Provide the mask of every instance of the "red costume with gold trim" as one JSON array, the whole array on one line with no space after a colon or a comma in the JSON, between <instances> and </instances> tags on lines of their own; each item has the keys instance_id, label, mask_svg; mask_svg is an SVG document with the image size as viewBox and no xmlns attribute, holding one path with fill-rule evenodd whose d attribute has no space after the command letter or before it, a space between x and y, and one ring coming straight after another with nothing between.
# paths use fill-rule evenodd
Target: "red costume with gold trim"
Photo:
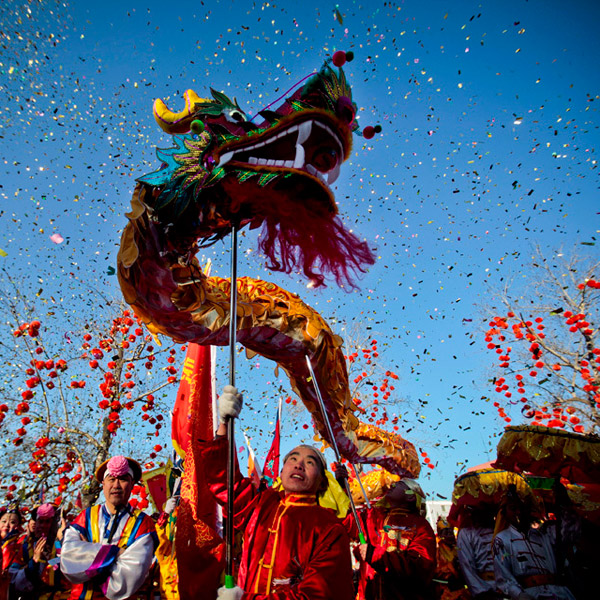
<instances>
[{"instance_id":1,"label":"red costume with gold trim","mask_svg":"<svg viewBox=\"0 0 600 600\"><path fill-rule=\"evenodd\" d=\"M366 529L368 541L372 548L368 552L366 561L360 560L359 600L423 600L431 598L431 581L436 565L436 543L434 531L424 517L399 507L390 509L373 507L359 513ZM350 514L345 522L353 538L359 538L356 525Z\"/></svg>"},{"instance_id":2,"label":"red costume with gold trim","mask_svg":"<svg viewBox=\"0 0 600 600\"><path fill-rule=\"evenodd\" d=\"M317 504L316 496L311 494L293 494L285 495L270 488L258 491L247 478L242 478L236 465L234 512L235 516L234 526L245 534L237 584L244 590L243 600L353 600L354 594L348 535L342 523L333 513ZM202 444L202 463L206 481L218 501L224 503L226 499L226 472L227 442L224 437Z\"/></svg>"}]
</instances>

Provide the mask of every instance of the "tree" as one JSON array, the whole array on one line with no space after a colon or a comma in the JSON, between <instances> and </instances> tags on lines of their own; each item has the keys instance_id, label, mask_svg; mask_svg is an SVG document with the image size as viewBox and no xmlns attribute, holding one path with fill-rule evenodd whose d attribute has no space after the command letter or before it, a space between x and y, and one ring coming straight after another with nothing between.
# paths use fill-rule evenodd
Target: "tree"
<instances>
[{"instance_id":1,"label":"tree","mask_svg":"<svg viewBox=\"0 0 600 600\"><path fill-rule=\"evenodd\" d=\"M500 399L493 403L501 417L509 424L512 419L506 412L510 406L520 405L523 416L533 424L569 429L579 433L600 433L600 353L598 332L600 305L600 263L579 258L564 260L560 254L555 261L549 261L538 251L534 261L532 274L527 278L527 295L519 297L514 290L505 290L501 297L503 314L492 318L485 333L485 341L489 350L497 354L496 370L500 372L491 380Z\"/></svg>"},{"instance_id":2,"label":"tree","mask_svg":"<svg viewBox=\"0 0 600 600\"><path fill-rule=\"evenodd\" d=\"M144 332L139 319L120 303L105 303L105 314L112 314L112 318L91 320L82 325L79 346L56 326L46 326L34 316L35 310L13 286L13 293L3 295L3 301L8 310L5 329L0 342L4 354L0 383L0 426L11 435L1 443L2 475L1 488L6 490L6 500L38 499L41 492L58 503L67 498L73 500L80 492L82 505L86 507L94 503L102 489L93 476L98 466L109 457L115 448L126 454L128 436L135 438L134 458L154 460L164 446L158 442L171 402L166 405L158 397L158 393L177 382L178 347L171 345L157 350L150 334Z\"/></svg>"},{"instance_id":3,"label":"tree","mask_svg":"<svg viewBox=\"0 0 600 600\"><path fill-rule=\"evenodd\" d=\"M403 421L402 414L397 413L401 401L405 408L409 405L406 399L399 400L395 395L396 388L395 384L399 379L398 374L386 366L379 353L377 339L372 338L365 341L361 340L358 335L354 335L348 344L346 357L352 397L359 410L362 419L384 429L391 427L393 431L401 433L398 423ZM430 469L434 469L435 465L431 460L426 451L420 448L419 452L424 464Z\"/></svg>"}]
</instances>

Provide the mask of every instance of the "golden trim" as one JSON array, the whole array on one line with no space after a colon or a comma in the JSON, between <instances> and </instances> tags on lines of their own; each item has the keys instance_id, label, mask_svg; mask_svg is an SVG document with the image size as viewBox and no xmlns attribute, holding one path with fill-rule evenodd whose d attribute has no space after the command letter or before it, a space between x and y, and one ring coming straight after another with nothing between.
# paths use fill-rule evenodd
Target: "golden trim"
<instances>
[{"instance_id":1,"label":"golden trim","mask_svg":"<svg viewBox=\"0 0 600 600\"><path fill-rule=\"evenodd\" d=\"M267 545L271 536L271 532L275 531L275 539L274 539L269 565L264 565L264 556L259 559L259 565L256 577L254 593L258 594L263 568L267 571L267 581L265 594L269 594L271 590L271 586L273 575L273 570L276 551L279 540L280 524L282 518L289 506L300 505L291 502L287 504L286 500L292 496L286 497L280 501L274 518L272 524L276 527L273 529L269 528L269 538L267 541ZM316 504L316 497L313 502Z\"/></svg>"}]
</instances>

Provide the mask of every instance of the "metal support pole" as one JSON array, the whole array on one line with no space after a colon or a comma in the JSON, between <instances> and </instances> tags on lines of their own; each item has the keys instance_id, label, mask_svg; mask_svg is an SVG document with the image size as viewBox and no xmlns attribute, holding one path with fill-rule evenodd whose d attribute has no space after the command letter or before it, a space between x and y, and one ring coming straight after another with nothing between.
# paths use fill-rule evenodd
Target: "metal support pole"
<instances>
[{"instance_id":1,"label":"metal support pole","mask_svg":"<svg viewBox=\"0 0 600 600\"><path fill-rule=\"evenodd\" d=\"M234 473L235 461L234 418L229 418L227 422L228 455L227 466L227 517L225 533L226 549L225 582L225 587L230 589L236 587L233 575L233 557L234 535L233 521L234 509ZM231 251L230 319L229 327L229 385L235 386L235 364L237 321L237 225L233 223L231 233L232 242Z\"/></svg>"},{"instance_id":2,"label":"metal support pole","mask_svg":"<svg viewBox=\"0 0 600 600\"><path fill-rule=\"evenodd\" d=\"M365 500L365 503L368 509L371 509L371 504L367 494L364 488L361 480L357 471L356 467L354 463L350 463L353 469L356 478L360 486L363 496Z\"/></svg>"},{"instance_id":3,"label":"metal support pole","mask_svg":"<svg viewBox=\"0 0 600 600\"><path fill-rule=\"evenodd\" d=\"M309 372L311 376L321 411L330 439L331 446L336 456L336 460L339 464L341 461L341 457L325 407L321 393L317 383L312 364L308 355L305 356ZM358 529L359 535L359 540L362 545L367 542L363 525L358 515L351 493L348 480L345 478L345 490L350 502L350 507Z\"/></svg>"}]
</instances>

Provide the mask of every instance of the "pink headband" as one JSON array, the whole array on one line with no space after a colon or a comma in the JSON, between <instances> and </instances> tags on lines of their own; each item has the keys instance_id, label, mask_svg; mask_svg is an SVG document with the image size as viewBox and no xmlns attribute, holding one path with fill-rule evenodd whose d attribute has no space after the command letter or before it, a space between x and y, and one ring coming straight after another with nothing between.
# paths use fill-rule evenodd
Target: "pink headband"
<instances>
[{"instance_id":1,"label":"pink headband","mask_svg":"<svg viewBox=\"0 0 600 600\"><path fill-rule=\"evenodd\" d=\"M51 518L55 516L55 510L54 506L46 502L37 508L37 517L47 518Z\"/></svg>"},{"instance_id":2,"label":"pink headband","mask_svg":"<svg viewBox=\"0 0 600 600\"><path fill-rule=\"evenodd\" d=\"M130 466L125 456L119 455L113 457L108 461L106 470L104 476L105 477L108 475L115 477L123 476L129 474L134 479L133 471Z\"/></svg>"}]
</instances>

